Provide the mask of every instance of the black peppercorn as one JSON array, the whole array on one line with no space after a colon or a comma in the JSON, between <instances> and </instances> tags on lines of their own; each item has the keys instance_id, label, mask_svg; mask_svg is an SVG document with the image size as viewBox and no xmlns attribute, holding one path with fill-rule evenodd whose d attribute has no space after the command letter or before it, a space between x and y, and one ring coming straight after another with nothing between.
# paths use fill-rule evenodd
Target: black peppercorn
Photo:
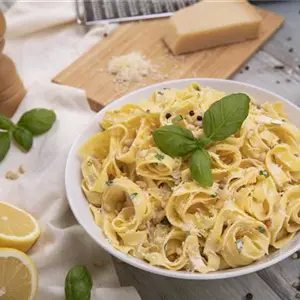
<instances>
[{"instance_id":1,"label":"black peppercorn","mask_svg":"<svg viewBox=\"0 0 300 300\"><path fill-rule=\"evenodd\" d=\"M274 69L283 70L284 68L284 66L282 65L276 65L275 64Z\"/></svg>"},{"instance_id":2,"label":"black peppercorn","mask_svg":"<svg viewBox=\"0 0 300 300\"><path fill-rule=\"evenodd\" d=\"M195 114L193 110L192 109L189 113L190 116L194 116L194 114Z\"/></svg>"},{"instance_id":3,"label":"black peppercorn","mask_svg":"<svg viewBox=\"0 0 300 300\"><path fill-rule=\"evenodd\" d=\"M251 293L247 293L246 296L246 300L252 300L253 298L253 294Z\"/></svg>"},{"instance_id":4,"label":"black peppercorn","mask_svg":"<svg viewBox=\"0 0 300 300\"><path fill-rule=\"evenodd\" d=\"M103 36L106 37L109 35L106 33L104 33Z\"/></svg>"},{"instance_id":5,"label":"black peppercorn","mask_svg":"<svg viewBox=\"0 0 300 300\"><path fill-rule=\"evenodd\" d=\"M198 117L197 115L197 119L198 121L202 121L202 116L199 115Z\"/></svg>"},{"instance_id":6,"label":"black peppercorn","mask_svg":"<svg viewBox=\"0 0 300 300\"><path fill-rule=\"evenodd\" d=\"M245 70L249 70L250 68L251 67L247 66L246 65Z\"/></svg>"},{"instance_id":7,"label":"black peppercorn","mask_svg":"<svg viewBox=\"0 0 300 300\"><path fill-rule=\"evenodd\" d=\"M291 53L295 50L292 48L290 48L289 51Z\"/></svg>"},{"instance_id":8,"label":"black peppercorn","mask_svg":"<svg viewBox=\"0 0 300 300\"><path fill-rule=\"evenodd\" d=\"M170 115L172 114L168 113L165 115L166 119L168 119L172 116Z\"/></svg>"}]
</instances>

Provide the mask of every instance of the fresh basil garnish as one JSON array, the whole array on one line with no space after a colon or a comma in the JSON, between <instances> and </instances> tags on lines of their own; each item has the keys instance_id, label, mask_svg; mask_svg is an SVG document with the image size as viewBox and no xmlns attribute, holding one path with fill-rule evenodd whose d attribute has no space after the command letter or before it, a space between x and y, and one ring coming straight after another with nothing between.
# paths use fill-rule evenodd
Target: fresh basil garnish
<instances>
[{"instance_id":1,"label":"fresh basil garnish","mask_svg":"<svg viewBox=\"0 0 300 300\"><path fill-rule=\"evenodd\" d=\"M89 272L86 267L81 265L77 265L72 268L68 273L65 280L65 292L66 300L90 300L91 298L91 290L93 285L91 276Z\"/></svg>"},{"instance_id":2,"label":"fresh basil garnish","mask_svg":"<svg viewBox=\"0 0 300 300\"><path fill-rule=\"evenodd\" d=\"M10 132L0 132L0 161L2 161L8 152L11 144L11 137L9 133Z\"/></svg>"},{"instance_id":3,"label":"fresh basil garnish","mask_svg":"<svg viewBox=\"0 0 300 300\"><path fill-rule=\"evenodd\" d=\"M14 128L15 126L13 122L8 118L6 116L0 115L0 129L5 130L10 130Z\"/></svg>"},{"instance_id":4,"label":"fresh basil garnish","mask_svg":"<svg viewBox=\"0 0 300 300\"><path fill-rule=\"evenodd\" d=\"M14 139L16 142L24 152L28 152L31 148L33 143L33 137L32 133L27 130L27 129L17 126L17 128L13 131L13 135Z\"/></svg>"},{"instance_id":5,"label":"fresh basil garnish","mask_svg":"<svg viewBox=\"0 0 300 300\"><path fill-rule=\"evenodd\" d=\"M33 135L39 135L49 130L52 126L56 119L55 113L51 110L40 108L36 108L38 109L33 109L23 114L19 121L17 125L16 125L8 118L2 115L0 115L0 134L0 162L3 160L9 150L11 143L11 136L13 136L16 143L24 152L28 152L31 148L33 143Z\"/></svg>"},{"instance_id":6,"label":"fresh basil garnish","mask_svg":"<svg viewBox=\"0 0 300 300\"><path fill-rule=\"evenodd\" d=\"M156 129L153 133L153 138L155 143L160 150L166 154L173 157L179 156L183 156L196 149L197 149L197 144L195 139L191 131L182 127L178 125L169 125Z\"/></svg>"},{"instance_id":7,"label":"fresh basil garnish","mask_svg":"<svg viewBox=\"0 0 300 300\"><path fill-rule=\"evenodd\" d=\"M190 171L193 178L196 181L201 185L205 187L206 186L212 186L213 184L212 174L211 169L211 162L210 157L208 153L205 149L201 148L203 149L198 149L193 152L189 162L190 164Z\"/></svg>"},{"instance_id":8,"label":"fresh basil garnish","mask_svg":"<svg viewBox=\"0 0 300 300\"><path fill-rule=\"evenodd\" d=\"M214 141L218 141L223 140L227 138L231 135L238 131L247 117L249 112L250 99L248 95L241 93L233 94L224 97L220 100L212 104L209 109L205 112L203 120L203 127L206 137Z\"/></svg>"},{"instance_id":9,"label":"fresh basil garnish","mask_svg":"<svg viewBox=\"0 0 300 300\"><path fill-rule=\"evenodd\" d=\"M250 98L246 94L239 93L226 96L212 104L209 109L205 112L203 120L203 127L206 137L195 139L191 131L178 125L169 125L161 127L155 130L152 135L155 143L160 150L171 157L184 156L192 152L192 155L190 159L190 170L193 179L203 186L212 186L213 182L211 168L211 162L209 154L205 149L205 147L215 141L224 140L239 130L247 117L249 112Z\"/></svg>"},{"instance_id":10,"label":"fresh basil garnish","mask_svg":"<svg viewBox=\"0 0 300 300\"><path fill-rule=\"evenodd\" d=\"M33 135L39 135L44 133L48 131L52 126L56 119L56 115L55 115L54 111L46 109L40 108L35 108L23 114L19 121L18 120L18 125L25 128L30 131Z\"/></svg>"}]
</instances>

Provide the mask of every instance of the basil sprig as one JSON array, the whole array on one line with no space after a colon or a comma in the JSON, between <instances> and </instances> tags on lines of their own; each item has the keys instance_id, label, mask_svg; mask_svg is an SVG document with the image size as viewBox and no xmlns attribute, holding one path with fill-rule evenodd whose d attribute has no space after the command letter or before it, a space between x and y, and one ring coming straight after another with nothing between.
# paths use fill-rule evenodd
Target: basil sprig
<instances>
[{"instance_id":1,"label":"basil sprig","mask_svg":"<svg viewBox=\"0 0 300 300\"><path fill-rule=\"evenodd\" d=\"M179 156L183 156L197 148L194 137L191 131L177 125L168 125L170 126L165 126L158 129L153 132L153 138L155 143L157 144L161 151L170 156L174 157Z\"/></svg>"},{"instance_id":2,"label":"basil sprig","mask_svg":"<svg viewBox=\"0 0 300 300\"><path fill-rule=\"evenodd\" d=\"M65 280L65 292L66 300L90 300L91 298L91 292L93 284L91 276L88 270L85 266L81 265L77 265L77 266L72 267L70 271L68 273Z\"/></svg>"},{"instance_id":3,"label":"basil sprig","mask_svg":"<svg viewBox=\"0 0 300 300\"><path fill-rule=\"evenodd\" d=\"M28 130L34 135L40 135L48 131L52 126L56 118L54 111L46 109L40 108L36 108L24 113L18 122L18 125Z\"/></svg>"},{"instance_id":4,"label":"basil sprig","mask_svg":"<svg viewBox=\"0 0 300 300\"><path fill-rule=\"evenodd\" d=\"M16 125L8 118L0 114L0 162L2 161L8 152L10 147L12 138L22 151L27 152L31 149L33 142L33 137L44 133L51 129L52 126L56 119L54 111L46 109L40 108L36 108L24 113Z\"/></svg>"},{"instance_id":5,"label":"basil sprig","mask_svg":"<svg viewBox=\"0 0 300 300\"><path fill-rule=\"evenodd\" d=\"M203 186L213 186L213 181L211 167L211 160L209 154L205 149L205 147L215 141L220 141L227 138L239 130L248 115L249 111L250 97L242 93L237 93L226 96L211 105L209 109L205 112L203 120L203 126L205 137L195 139L191 131L177 125L167 125L157 129L153 133L153 138L155 143L160 150L166 154L173 157L180 156L184 156L192 152L190 160L190 171L193 179Z\"/></svg>"}]
</instances>

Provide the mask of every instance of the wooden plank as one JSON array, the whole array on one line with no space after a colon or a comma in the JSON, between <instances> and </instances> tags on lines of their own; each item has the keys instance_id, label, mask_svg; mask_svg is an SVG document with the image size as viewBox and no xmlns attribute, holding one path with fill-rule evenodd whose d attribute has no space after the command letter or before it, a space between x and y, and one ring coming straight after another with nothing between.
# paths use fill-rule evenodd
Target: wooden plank
<instances>
[{"instance_id":1,"label":"wooden plank","mask_svg":"<svg viewBox=\"0 0 300 300\"><path fill-rule=\"evenodd\" d=\"M276 14L263 10L259 10L264 19L262 24L260 37L258 39L241 43L230 45L184 55L176 56L172 56L161 39L164 32L166 19L127 23L119 26L117 30L103 42L98 44L55 77L53 81L57 83L69 85L84 89L87 93L88 98L92 108L98 110L111 101L130 91L134 90L140 87L141 83L132 84L127 88L118 90L113 81L114 77L107 72L107 65L112 56L116 56L135 51L139 51L152 61L153 64L159 66L160 76L151 76L143 80L142 84L145 85L151 84L159 81L190 77L204 77L227 78L231 77L273 34L283 23L283 18Z\"/></svg>"},{"instance_id":2,"label":"wooden plank","mask_svg":"<svg viewBox=\"0 0 300 300\"><path fill-rule=\"evenodd\" d=\"M300 78L299 74L295 72L292 74L291 69L288 65L283 65L286 67L282 70L274 69L274 66L282 65L282 62L266 52L260 51L248 64L249 69L247 72L244 68L242 74L238 73L234 78L235 80L247 82L260 87L265 88L278 94L297 104L300 104L300 92L299 88Z\"/></svg>"},{"instance_id":3,"label":"wooden plank","mask_svg":"<svg viewBox=\"0 0 300 300\"><path fill-rule=\"evenodd\" d=\"M292 284L299 281L300 269L300 260L295 260L288 258L279 264L261 271L258 273L261 278L278 294L281 299L286 300L295 299L295 294L300 293L296 289L292 287Z\"/></svg>"},{"instance_id":4,"label":"wooden plank","mask_svg":"<svg viewBox=\"0 0 300 300\"><path fill-rule=\"evenodd\" d=\"M253 274L236 278L224 280L204 281L195 281L174 279L152 274L138 269L124 263L116 263L115 265L122 285L131 285L135 287L143 300L196 300L240 300L245 299L245 295L250 292L254 295L253 299L272 300L281 300L276 294L257 274Z\"/></svg>"}]
</instances>

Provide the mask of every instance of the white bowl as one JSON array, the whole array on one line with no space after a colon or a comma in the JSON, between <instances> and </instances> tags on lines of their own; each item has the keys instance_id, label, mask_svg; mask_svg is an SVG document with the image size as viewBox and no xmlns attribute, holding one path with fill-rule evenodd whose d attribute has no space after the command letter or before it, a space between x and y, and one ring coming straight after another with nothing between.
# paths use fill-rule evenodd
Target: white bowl
<instances>
[{"instance_id":1,"label":"white bowl","mask_svg":"<svg viewBox=\"0 0 300 300\"><path fill-rule=\"evenodd\" d=\"M297 127L300 127L300 109L292 103L276 94L249 84L234 81L217 79L192 79L176 80L153 85L140 89L122 97L108 105L97 114L83 131L74 143L69 153L66 166L65 181L67 195L70 207L78 221L92 238L103 248L111 254L123 261L136 267L149 272L175 278L199 280L218 279L228 278L248 274L263 269L281 261L300 249L299 234L297 234L291 242L283 248L264 258L248 266L233 269L218 271L206 274L192 273L184 271L173 271L154 266L136 258L121 252L112 247L102 232L101 228L95 223L87 202L85 197L81 189L81 175L80 168L81 162L78 155L78 150L82 144L99 131L98 123L103 117L105 112L122 106L128 103L135 103L150 96L155 90L159 90L165 87L182 89L193 82L197 82L202 86L207 86L229 93L244 92L252 96L258 103L269 102L274 102L279 100L284 102L284 108L290 119Z\"/></svg>"}]
</instances>

